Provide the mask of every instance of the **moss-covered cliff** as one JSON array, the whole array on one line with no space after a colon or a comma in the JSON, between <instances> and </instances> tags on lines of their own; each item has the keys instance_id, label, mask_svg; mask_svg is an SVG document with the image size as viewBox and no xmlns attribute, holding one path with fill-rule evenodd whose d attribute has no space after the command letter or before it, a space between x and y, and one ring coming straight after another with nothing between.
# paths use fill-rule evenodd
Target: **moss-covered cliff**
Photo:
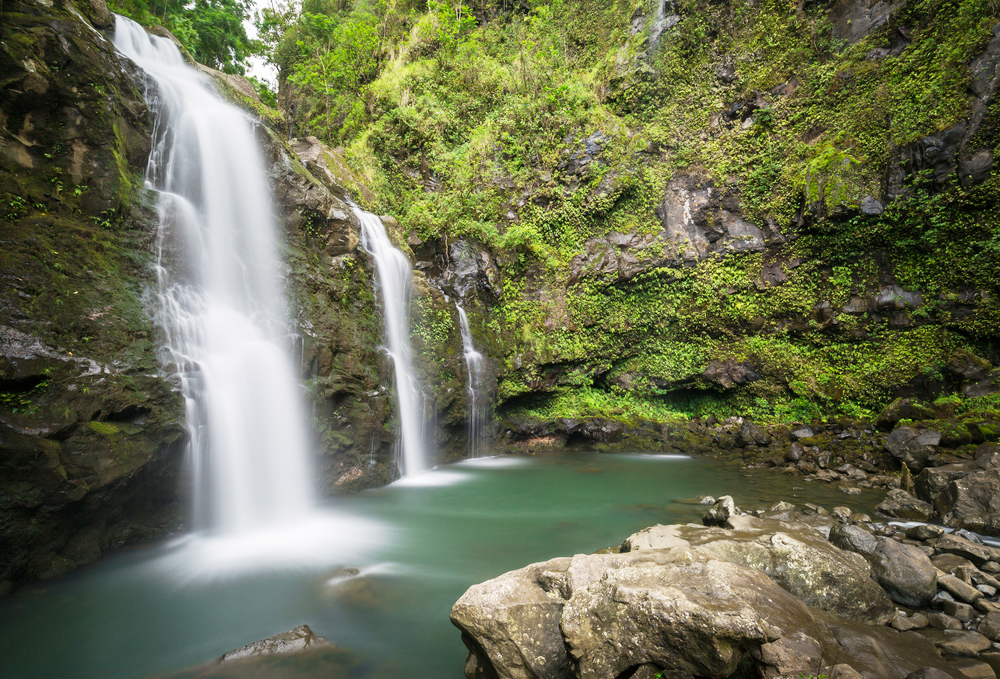
<instances>
[{"instance_id":1,"label":"moss-covered cliff","mask_svg":"<svg viewBox=\"0 0 1000 679\"><path fill-rule=\"evenodd\" d=\"M308 78L316 58L280 42L276 54L294 128L339 141L376 195L369 203L397 217L422 269L445 294L468 299L478 336L494 359L498 374L498 410L512 425L519 420L596 415L667 420L696 416L748 415L773 421L876 414L894 395L990 392L989 366L997 361L998 181L991 170L999 120L994 96L1000 59L1000 14L985 0L871 3L866 0L806 3L622 2L588 1L520 4L354 6L338 12L312 5L286 33L305 45L323 35L319 15L335 17L334 39L375 12L384 28L358 92ZM414 331L454 348L456 329L436 321ZM971 355L983 369L973 375L951 368ZM462 254L471 253L461 290L453 282ZM455 379L427 379L454 390Z\"/></svg>"},{"instance_id":2,"label":"moss-covered cliff","mask_svg":"<svg viewBox=\"0 0 1000 679\"><path fill-rule=\"evenodd\" d=\"M185 506L178 502L184 433L182 397L157 374L156 335L144 300L152 275L155 216L140 183L148 151L151 119L135 79L135 68L121 59L98 29L111 26L111 15L99 4L5 3L0 31L0 272L0 498L0 591L13 581L56 576L117 546L163 532L183 520Z\"/></svg>"}]
</instances>

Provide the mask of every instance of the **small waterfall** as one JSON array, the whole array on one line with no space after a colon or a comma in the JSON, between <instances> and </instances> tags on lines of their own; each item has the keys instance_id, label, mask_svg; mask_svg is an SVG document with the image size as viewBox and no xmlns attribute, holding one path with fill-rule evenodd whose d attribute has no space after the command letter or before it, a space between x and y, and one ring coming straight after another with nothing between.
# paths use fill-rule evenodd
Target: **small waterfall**
<instances>
[{"instance_id":1,"label":"small waterfall","mask_svg":"<svg viewBox=\"0 0 1000 679\"><path fill-rule=\"evenodd\" d=\"M362 224L362 244L375 260L383 307L386 349L393 363L400 429L398 461L402 476L412 476L426 470L424 423L424 396L413 368L412 350L410 344L410 320L409 305L412 283L412 270L406 256L391 244L380 218L355 206L353 210Z\"/></svg>"},{"instance_id":2,"label":"small waterfall","mask_svg":"<svg viewBox=\"0 0 1000 679\"><path fill-rule=\"evenodd\" d=\"M467 369L467 392L469 401L468 416L469 458L483 457L484 451L484 442L485 428L488 409L488 401L486 391L485 358L475 347L467 315L461 304L455 304L459 315L463 351Z\"/></svg>"},{"instance_id":3,"label":"small waterfall","mask_svg":"<svg viewBox=\"0 0 1000 679\"><path fill-rule=\"evenodd\" d=\"M186 401L195 492L196 525L227 535L242 534L286 518L305 514L313 505L306 423L291 353L294 341L282 293L283 283L265 169L249 117L218 97L207 77L185 64L176 46L168 39L148 35L137 23L117 16L114 45L144 70L151 83L145 96L155 116L153 146L146 172L146 185L159 193L158 277L160 307L157 320L166 333L166 351L177 372Z\"/></svg>"}]
</instances>

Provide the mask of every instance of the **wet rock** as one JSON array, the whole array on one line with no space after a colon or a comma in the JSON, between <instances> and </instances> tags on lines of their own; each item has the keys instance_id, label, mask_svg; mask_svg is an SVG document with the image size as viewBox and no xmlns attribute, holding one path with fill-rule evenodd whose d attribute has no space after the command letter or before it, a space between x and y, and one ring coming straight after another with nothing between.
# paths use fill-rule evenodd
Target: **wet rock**
<instances>
[{"instance_id":1,"label":"wet rock","mask_svg":"<svg viewBox=\"0 0 1000 679\"><path fill-rule=\"evenodd\" d=\"M907 675L905 679L953 679L951 675L939 669L927 667L913 672Z\"/></svg>"},{"instance_id":2,"label":"wet rock","mask_svg":"<svg viewBox=\"0 0 1000 679\"><path fill-rule=\"evenodd\" d=\"M872 31L885 24L896 10L903 5L899 2L888 2L884 0L836 0L830 12L830 19L833 23L833 38L852 44L858 42Z\"/></svg>"},{"instance_id":3,"label":"wet rock","mask_svg":"<svg viewBox=\"0 0 1000 679\"><path fill-rule=\"evenodd\" d=\"M301 625L293 629L262 640L257 641L226 653L219 660L222 664L258 656L280 655L299 652L319 646L329 645L331 643L326 639L315 635L308 625Z\"/></svg>"},{"instance_id":4,"label":"wet rock","mask_svg":"<svg viewBox=\"0 0 1000 679\"><path fill-rule=\"evenodd\" d=\"M876 513L893 518L918 521L928 521L934 510L930 504L914 497L909 493L901 489L893 489L888 492L886 499L874 508Z\"/></svg>"},{"instance_id":5,"label":"wet rock","mask_svg":"<svg viewBox=\"0 0 1000 679\"><path fill-rule=\"evenodd\" d=\"M944 528L931 524L925 524L908 528L905 533L906 537L913 539L924 541L937 538L944 534Z\"/></svg>"},{"instance_id":6,"label":"wet rock","mask_svg":"<svg viewBox=\"0 0 1000 679\"><path fill-rule=\"evenodd\" d=\"M772 439L764 430L749 420L744 420L738 432L738 438L743 444L743 446L765 446L770 445Z\"/></svg>"},{"instance_id":7,"label":"wet rock","mask_svg":"<svg viewBox=\"0 0 1000 679\"><path fill-rule=\"evenodd\" d=\"M974 608L968 604L952 601L945 601L942 610L945 614L955 618L961 622L969 622L974 616Z\"/></svg>"},{"instance_id":8,"label":"wet rock","mask_svg":"<svg viewBox=\"0 0 1000 679\"><path fill-rule=\"evenodd\" d=\"M723 526L730 517L739 515L741 513L734 500L731 496L726 495L719 498L713 506L703 517L702 522L707 526Z\"/></svg>"},{"instance_id":9,"label":"wet rock","mask_svg":"<svg viewBox=\"0 0 1000 679\"><path fill-rule=\"evenodd\" d=\"M979 599L983 598L983 594L974 587L951 574L946 574L939 577L937 581L939 587L945 590L958 600L969 604L973 604Z\"/></svg>"},{"instance_id":10,"label":"wet rock","mask_svg":"<svg viewBox=\"0 0 1000 679\"><path fill-rule=\"evenodd\" d=\"M941 630L961 630L963 627L960 621L942 612L932 612L927 615L930 625L935 628Z\"/></svg>"},{"instance_id":11,"label":"wet rock","mask_svg":"<svg viewBox=\"0 0 1000 679\"><path fill-rule=\"evenodd\" d=\"M920 613L915 613L911 616L907 616L899 612L890 624L895 629L899 631L906 631L922 629L928 626L930 622L926 616Z\"/></svg>"},{"instance_id":12,"label":"wet rock","mask_svg":"<svg viewBox=\"0 0 1000 679\"><path fill-rule=\"evenodd\" d=\"M702 378L709 382L728 389L734 386L747 384L760 378L755 371L752 365L746 362L739 362L732 358L724 361L713 360L702 373Z\"/></svg>"},{"instance_id":13,"label":"wet rock","mask_svg":"<svg viewBox=\"0 0 1000 679\"><path fill-rule=\"evenodd\" d=\"M793 439L797 441L804 438L810 438L815 435L813 431L809 426L803 426L793 429L790 434Z\"/></svg>"},{"instance_id":14,"label":"wet rock","mask_svg":"<svg viewBox=\"0 0 1000 679\"><path fill-rule=\"evenodd\" d=\"M921 431L905 425L894 430L886 439L884 445L886 450L915 473L919 472L925 467L928 457L933 454L941 439L940 433L935 431Z\"/></svg>"},{"instance_id":15,"label":"wet rock","mask_svg":"<svg viewBox=\"0 0 1000 679\"><path fill-rule=\"evenodd\" d=\"M942 652L952 655L957 656L975 657L980 652L989 649L992 645L989 639L982 635L976 632L966 631L952 633L943 641L936 643Z\"/></svg>"},{"instance_id":16,"label":"wet rock","mask_svg":"<svg viewBox=\"0 0 1000 679\"><path fill-rule=\"evenodd\" d=\"M977 628L978 632L994 642L1000 641L1000 613L992 612L984 616Z\"/></svg>"},{"instance_id":17,"label":"wet rock","mask_svg":"<svg viewBox=\"0 0 1000 679\"><path fill-rule=\"evenodd\" d=\"M945 534L934 545L937 552L947 554L953 554L969 560L978 567L989 561L995 561L1000 560L1000 549L981 544L953 534Z\"/></svg>"},{"instance_id":18,"label":"wet rock","mask_svg":"<svg viewBox=\"0 0 1000 679\"><path fill-rule=\"evenodd\" d=\"M781 636L781 618L797 619L799 624L808 625L808 611L794 598L761 573L723 562L709 562L705 564L674 564L610 570L598 581L576 591L564 607L561 626L570 654L577 662L580 676L617 676L632 666L649 663L702 676L726 676L734 671L742 656L740 649L777 641ZM769 610L777 613L775 619L766 621L760 610L772 601Z\"/></svg>"},{"instance_id":19,"label":"wet rock","mask_svg":"<svg viewBox=\"0 0 1000 679\"><path fill-rule=\"evenodd\" d=\"M925 554L915 547L897 542L889 538L875 536L856 526L840 524L831 529L830 540L835 546L860 554L868 561L878 581L893 600L905 606L920 607L928 605L937 591L935 568Z\"/></svg>"}]
</instances>

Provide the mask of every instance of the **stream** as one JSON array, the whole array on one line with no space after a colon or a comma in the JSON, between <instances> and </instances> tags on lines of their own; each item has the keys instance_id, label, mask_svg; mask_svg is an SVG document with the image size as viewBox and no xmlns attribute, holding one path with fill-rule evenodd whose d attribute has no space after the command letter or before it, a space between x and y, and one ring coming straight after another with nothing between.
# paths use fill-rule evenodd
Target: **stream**
<instances>
[{"instance_id":1,"label":"stream","mask_svg":"<svg viewBox=\"0 0 1000 679\"><path fill-rule=\"evenodd\" d=\"M350 673L332 674L329 667L299 667L296 676L405 677L409 679L461 679L466 652L458 631L448 621L450 607L469 586L536 561L604 548L653 523L698 522L706 507L674 501L699 495L732 494L741 507L756 508L782 499L867 510L882 496L878 490L850 496L831 486L812 484L768 470L741 470L710 460L661 455L567 452L528 457L484 458L447 466L385 487L331 500L310 518L294 526L238 539L186 535L148 547L125 551L60 580L27 586L0 605L0 676L22 679L126 679L158 675L209 661L234 648L305 623L317 634L350 651ZM357 568L358 575L344 578L342 568Z\"/></svg>"}]
</instances>

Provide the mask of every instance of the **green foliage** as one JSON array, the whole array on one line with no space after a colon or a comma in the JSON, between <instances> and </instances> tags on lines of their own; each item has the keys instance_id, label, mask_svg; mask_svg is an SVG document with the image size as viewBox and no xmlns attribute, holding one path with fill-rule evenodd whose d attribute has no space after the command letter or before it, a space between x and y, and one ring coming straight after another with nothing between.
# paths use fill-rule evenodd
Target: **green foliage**
<instances>
[{"instance_id":1,"label":"green foliage","mask_svg":"<svg viewBox=\"0 0 1000 679\"><path fill-rule=\"evenodd\" d=\"M180 0L111 0L108 8L147 26L163 25L181 42L198 62L228 73L243 74L246 68L246 59L255 52L255 47L246 34L243 23L249 16L253 4L248 0L195 0L191 3Z\"/></svg>"},{"instance_id":2,"label":"green foliage","mask_svg":"<svg viewBox=\"0 0 1000 679\"><path fill-rule=\"evenodd\" d=\"M314 0L301 8L271 12L261 33L293 95L295 129L344 146L380 199L374 209L398 216L403 230L427 240L472 239L492 250L501 278L491 327L506 348L499 397L514 404L549 384L550 393L523 407L538 415L623 413L644 417L742 414L770 420L872 415L899 386L935 375L956 347L983 354L1000 326L1000 218L996 213L1000 179L975 188L931 186L920 178L878 218L858 214L864 196L879 196L897 147L954 124L969 115L968 65L985 45L999 12L989 0L909 0L887 26L850 47L834 41L826 4L791 12L786 2L728 3L682 0L673 6L680 20L651 48L647 22L634 31L632 18L652 12L648 4L601 0L537 2L519 9L462 3L346 3ZM745 218L790 238L767 255L745 253L691 263L688 246L656 237L664 227L656 213L669 182L684 174L713 183L713 190L738 199ZM614 232L647 236L650 246L628 252L640 260L685 261L685 266L649 266L637 276L569 274L582 257L621 256L623 249L599 250L601 239ZM843 311L854 297L869 297L887 282L924 293L924 304L889 314ZM756 379L722 390L703 375L711 362L741 361L754 368ZM419 344L446 346L443 322L430 307ZM787 280L766 286L760 274L777 265ZM959 290L985 291L956 313ZM995 149L995 132L980 132L975 143ZM990 112L983 129L1000 129L1000 110ZM909 42L897 44L896 25L908 28Z\"/></svg>"}]
</instances>

